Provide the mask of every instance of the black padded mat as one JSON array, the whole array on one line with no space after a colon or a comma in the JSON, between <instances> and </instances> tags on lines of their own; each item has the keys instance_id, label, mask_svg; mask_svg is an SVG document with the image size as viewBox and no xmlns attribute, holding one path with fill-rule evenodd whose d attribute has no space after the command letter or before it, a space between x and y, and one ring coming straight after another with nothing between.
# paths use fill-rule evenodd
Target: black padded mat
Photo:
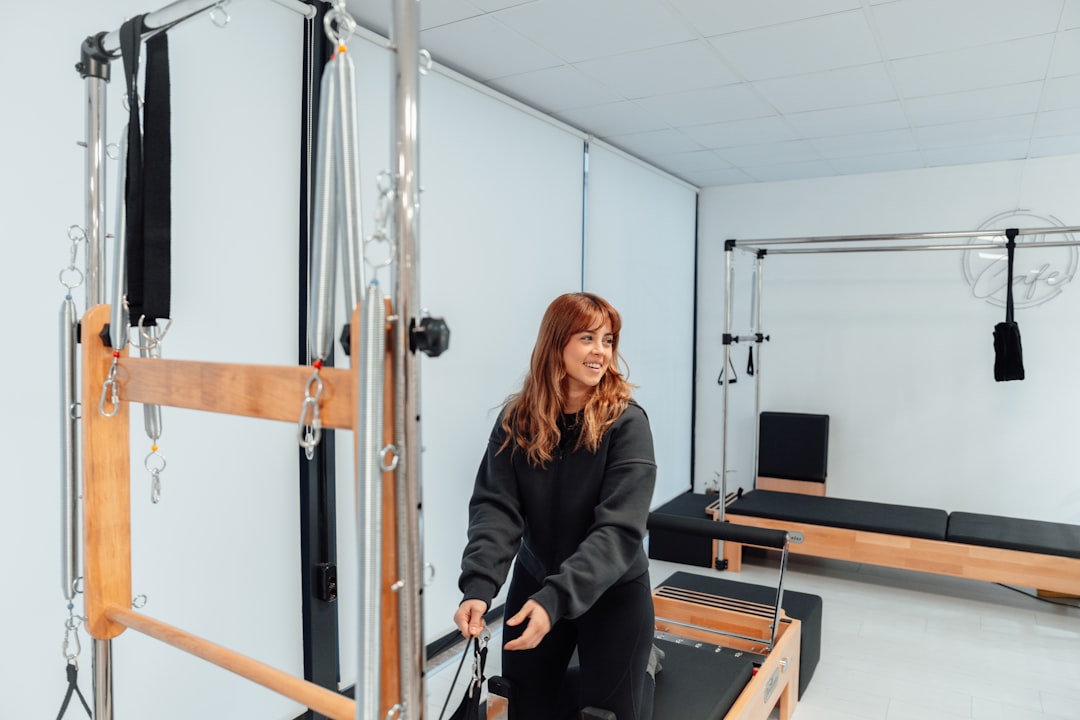
<instances>
[{"instance_id":1,"label":"black padded mat","mask_svg":"<svg viewBox=\"0 0 1080 720\"><path fill-rule=\"evenodd\" d=\"M1058 523L963 512L953 512L949 517L947 539L953 542L1074 558L1080 558L1080 526Z\"/></svg>"},{"instance_id":2,"label":"black padded mat","mask_svg":"<svg viewBox=\"0 0 1080 720\"><path fill-rule=\"evenodd\" d=\"M743 495L727 507L727 513L761 517L770 519L937 540L945 540L949 515L943 510L772 491L754 490Z\"/></svg>"},{"instance_id":3,"label":"black padded mat","mask_svg":"<svg viewBox=\"0 0 1080 720\"><path fill-rule=\"evenodd\" d=\"M653 720L722 720L752 677L754 663L748 655L737 656L736 651L723 647L719 652L711 645L680 644L657 637L653 643L665 653L656 681Z\"/></svg>"}]
</instances>

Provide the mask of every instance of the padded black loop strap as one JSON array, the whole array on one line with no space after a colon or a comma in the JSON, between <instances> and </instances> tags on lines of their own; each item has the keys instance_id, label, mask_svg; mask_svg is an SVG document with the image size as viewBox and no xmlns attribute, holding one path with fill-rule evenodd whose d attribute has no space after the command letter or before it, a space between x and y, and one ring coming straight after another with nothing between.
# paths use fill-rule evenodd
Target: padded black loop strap
<instances>
[{"instance_id":1,"label":"padded black loop strap","mask_svg":"<svg viewBox=\"0 0 1080 720\"><path fill-rule=\"evenodd\" d=\"M91 710L77 683L77 665L73 663L68 663L67 669L68 688L62 704L58 713L57 720L59 720L64 716L73 694L77 695L87 713L88 717L93 717Z\"/></svg>"},{"instance_id":2,"label":"padded black loop strap","mask_svg":"<svg viewBox=\"0 0 1080 720\"><path fill-rule=\"evenodd\" d=\"M1013 290L1014 276L1014 256L1016 243L1015 240L1018 235L1018 228L1010 228L1006 229L1007 245L1008 269L1008 278L1005 322L1012 323L1014 318Z\"/></svg>"},{"instance_id":3,"label":"padded black loop strap","mask_svg":"<svg viewBox=\"0 0 1080 720\"><path fill-rule=\"evenodd\" d=\"M138 88L139 58L144 16L138 16L121 25L120 40L128 94L129 113L125 195L127 298L131 322L148 324L170 316L171 212L171 167L170 102L167 34L161 31L147 42L147 60L143 114L141 118Z\"/></svg>"},{"instance_id":4,"label":"padded black loop strap","mask_svg":"<svg viewBox=\"0 0 1080 720\"><path fill-rule=\"evenodd\" d=\"M753 376L755 371L754 365L753 350L752 345L749 349L747 366L746 371L747 376Z\"/></svg>"},{"instance_id":5,"label":"padded black loop strap","mask_svg":"<svg viewBox=\"0 0 1080 720\"><path fill-rule=\"evenodd\" d=\"M664 530L770 548L781 549L787 544L787 532L782 530L772 530L704 519L650 512L646 525L649 530Z\"/></svg>"}]
</instances>

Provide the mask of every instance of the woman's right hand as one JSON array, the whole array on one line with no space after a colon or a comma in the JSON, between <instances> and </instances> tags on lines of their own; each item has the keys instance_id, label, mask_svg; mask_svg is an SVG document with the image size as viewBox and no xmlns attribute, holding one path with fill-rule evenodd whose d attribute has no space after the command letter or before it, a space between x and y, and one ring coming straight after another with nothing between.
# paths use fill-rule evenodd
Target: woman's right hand
<instances>
[{"instance_id":1,"label":"woman's right hand","mask_svg":"<svg viewBox=\"0 0 1080 720\"><path fill-rule=\"evenodd\" d=\"M484 615L487 609L486 603L477 599L470 599L462 602L454 616L454 622L464 637L469 638L479 636L484 627Z\"/></svg>"}]
</instances>

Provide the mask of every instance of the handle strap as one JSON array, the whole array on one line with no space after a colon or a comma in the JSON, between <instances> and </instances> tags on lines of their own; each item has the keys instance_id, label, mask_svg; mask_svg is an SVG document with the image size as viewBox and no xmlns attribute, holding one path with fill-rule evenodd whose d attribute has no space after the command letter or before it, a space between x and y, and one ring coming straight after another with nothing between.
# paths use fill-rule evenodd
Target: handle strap
<instances>
[{"instance_id":1,"label":"handle strap","mask_svg":"<svg viewBox=\"0 0 1080 720\"><path fill-rule=\"evenodd\" d=\"M1012 324L1014 313L1013 294L1014 272L1014 255L1016 243L1015 240L1019 233L1017 228L1006 228L1008 265L1008 278L1006 308L1006 316L1005 321Z\"/></svg>"}]
</instances>

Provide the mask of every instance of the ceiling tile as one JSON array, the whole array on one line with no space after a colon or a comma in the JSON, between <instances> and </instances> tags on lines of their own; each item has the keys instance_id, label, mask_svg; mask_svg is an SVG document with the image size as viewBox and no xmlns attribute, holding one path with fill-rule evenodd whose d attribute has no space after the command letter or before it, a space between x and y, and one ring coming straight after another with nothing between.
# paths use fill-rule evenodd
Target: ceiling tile
<instances>
[{"instance_id":1,"label":"ceiling tile","mask_svg":"<svg viewBox=\"0 0 1080 720\"><path fill-rule=\"evenodd\" d=\"M1061 8L1060 1L1017 2L1013 0L904 0L874 7L871 11L886 57L895 59L942 52L1056 32Z\"/></svg>"},{"instance_id":2,"label":"ceiling tile","mask_svg":"<svg viewBox=\"0 0 1080 720\"><path fill-rule=\"evenodd\" d=\"M753 86L782 113L791 113L889 101L897 99L885 66L879 63L862 66L754 82Z\"/></svg>"},{"instance_id":3,"label":"ceiling tile","mask_svg":"<svg viewBox=\"0 0 1080 720\"><path fill-rule=\"evenodd\" d=\"M1071 135L1080 132L1080 108L1071 108L1066 110L1045 111L1038 114L1035 123L1034 137L1041 137Z\"/></svg>"},{"instance_id":4,"label":"ceiling tile","mask_svg":"<svg viewBox=\"0 0 1080 720\"><path fill-rule=\"evenodd\" d=\"M435 60L480 81L561 65L559 59L539 45L506 29L487 15L464 20L425 31L422 36L423 44Z\"/></svg>"},{"instance_id":5,"label":"ceiling tile","mask_svg":"<svg viewBox=\"0 0 1080 720\"><path fill-rule=\"evenodd\" d=\"M546 0L517 6L490 15L524 36L540 42L564 60L571 63L691 40L696 37L680 19L660 3L648 0Z\"/></svg>"},{"instance_id":6,"label":"ceiling tile","mask_svg":"<svg viewBox=\"0 0 1080 720\"><path fill-rule=\"evenodd\" d=\"M436 3L421 3L419 22L421 31L480 15L485 12L474 3L463 0L440 0ZM392 21L392 3L375 3L358 0L348 0L347 9L359 24L385 37L389 36L389 28Z\"/></svg>"},{"instance_id":7,"label":"ceiling tile","mask_svg":"<svg viewBox=\"0 0 1080 720\"><path fill-rule=\"evenodd\" d=\"M1043 91L1041 109L1057 109L1080 106L1080 74L1057 78L1047 79Z\"/></svg>"},{"instance_id":8,"label":"ceiling tile","mask_svg":"<svg viewBox=\"0 0 1080 720\"><path fill-rule=\"evenodd\" d=\"M862 11L851 11L714 37L709 40L728 62L745 80L758 80L873 63L880 59L875 41Z\"/></svg>"},{"instance_id":9,"label":"ceiling tile","mask_svg":"<svg viewBox=\"0 0 1080 720\"><path fill-rule=\"evenodd\" d=\"M811 161L771 165L755 167L743 167L742 170L759 182L774 182L836 175L835 171L825 161Z\"/></svg>"},{"instance_id":10,"label":"ceiling tile","mask_svg":"<svg viewBox=\"0 0 1080 720\"><path fill-rule=\"evenodd\" d=\"M699 187L721 186L749 184L755 180L738 168L724 169L697 171L689 171L682 175L687 181Z\"/></svg>"},{"instance_id":11,"label":"ceiling tile","mask_svg":"<svg viewBox=\"0 0 1080 720\"><path fill-rule=\"evenodd\" d=\"M1072 75L1080 72L1080 29L1074 29L1058 34L1054 45L1050 73L1050 77L1056 77Z\"/></svg>"},{"instance_id":12,"label":"ceiling tile","mask_svg":"<svg viewBox=\"0 0 1080 720\"><path fill-rule=\"evenodd\" d=\"M492 12L518 6L540 1L541 0L467 0L472 4L484 12ZM436 3L430 2L421 4L422 9ZM440 4L443 1L439 0Z\"/></svg>"},{"instance_id":13,"label":"ceiling tile","mask_svg":"<svg viewBox=\"0 0 1080 720\"><path fill-rule=\"evenodd\" d=\"M755 145L788 140L793 140L799 138L790 126L777 116L765 117L719 123L683 128L683 132L707 148L723 148L751 144Z\"/></svg>"},{"instance_id":14,"label":"ceiling tile","mask_svg":"<svg viewBox=\"0 0 1080 720\"><path fill-rule=\"evenodd\" d=\"M615 136L638 132L664 129L668 126L662 119L629 101L621 101L613 103L565 110L554 115L571 125L599 137Z\"/></svg>"},{"instance_id":15,"label":"ceiling tile","mask_svg":"<svg viewBox=\"0 0 1080 720\"><path fill-rule=\"evenodd\" d=\"M754 0L750 2L733 2L729 0L669 0L669 4L705 37L766 26L859 8L859 0L801 0L794 2L787 0Z\"/></svg>"},{"instance_id":16,"label":"ceiling tile","mask_svg":"<svg viewBox=\"0 0 1080 720\"><path fill-rule=\"evenodd\" d=\"M656 158L702 150L701 145L679 130L671 129L664 129L651 131L614 136L608 136L604 139L630 153L646 158Z\"/></svg>"},{"instance_id":17,"label":"ceiling tile","mask_svg":"<svg viewBox=\"0 0 1080 720\"><path fill-rule=\"evenodd\" d=\"M634 101L637 105L662 118L673 127L685 127L738 119L769 116L773 114L773 110L746 85L731 85L723 87L644 98Z\"/></svg>"},{"instance_id":18,"label":"ceiling tile","mask_svg":"<svg viewBox=\"0 0 1080 720\"><path fill-rule=\"evenodd\" d=\"M1036 138L1031 141L1030 157L1044 157L1074 154L1080 154L1080 134Z\"/></svg>"},{"instance_id":19,"label":"ceiling tile","mask_svg":"<svg viewBox=\"0 0 1080 720\"><path fill-rule=\"evenodd\" d=\"M908 122L901 104L897 101L796 113L792 113L785 116L788 123L805 137L825 137L853 133L862 133L889 130L907 127Z\"/></svg>"},{"instance_id":20,"label":"ceiling tile","mask_svg":"<svg viewBox=\"0 0 1080 720\"><path fill-rule=\"evenodd\" d=\"M999 143L940 148L924 150L923 155L929 166L942 166L961 165L1022 159L1028 156L1028 141L1014 141L1007 143Z\"/></svg>"},{"instance_id":21,"label":"ceiling tile","mask_svg":"<svg viewBox=\"0 0 1080 720\"><path fill-rule=\"evenodd\" d=\"M918 150L918 146L910 130L905 129L871 133L846 135L815 139L810 141L822 157L829 159L859 156L866 156L914 152Z\"/></svg>"},{"instance_id":22,"label":"ceiling tile","mask_svg":"<svg viewBox=\"0 0 1080 720\"><path fill-rule=\"evenodd\" d=\"M596 105L617 101L623 99L611 89L583 75L571 66L561 65L560 66L499 78L488 83L493 87L528 104L544 109L548 112L556 112L571 108Z\"/></svg>"},{"instance_id":23,"label":"ceiling tile","mask_svg":"<svg viewBox=\"0 0 1080 720\"><path fill-rule=\"evenodd\" d=\"M576 63L575 67L585 74L613 88L628 99L721 86L738 82L739 78L723 62L712 47L703 40L690 41Z\"/></svg>"},{"instance_id":24,"label":"ceiling tile","mask_svg":"<svg viewBox=\"0 0 1080 720\"><path fill-rule=\"evenodd\" d=\"M770 165L785 162L800 162L820 159L820 155L809 141L796 140L750 146L740 146L719 150L718 154L736 166L757 166Z\"/></svg>"},{"instance_id":25,"label":"ceiling tile","mask_svg":"<svg viewBox=\"0 0 1080 720\"><path fill-rule=\"evenodd\" d=\"M1061 19L1061 29L1067 29L1080 27L1080 3L1075 0L1066 0Z\"/></svg>"},{"instance_id":26,"label":"ceiling tile","mask_svg":"<svg viewBox=\"0 0 1080 720\"><path fill-rule=\"evenodd\" d=\"M901 94L906 98L959 92L994 86L1015 84L1042 79L1045 75L1054 36L1050 35L892 61L891 65Z\"/></svg>"},{"instance_id":27,"label":"ceiling tile","mask_svg":"<svg viewBox=\"0 0 1080 720\"><path fill-rule=\"evenodd\" d=\"M924 164L922 156L919 152L905 152L892 154L842 158L833 159L828 162L837 172L843 175L899 171L922 168Z\"/></svg>"},{"instance_id":28,"label":"ceiling tile","mask_svg":"<svg viewBox=\"0 0 1080 720\"><path fill-rule=\"evenodd\" d=\"M676 153L668 157L668 167L677 172L693 172L709 170L730 169L732 165L711 150L696 150L696 151Z\"/></svg>"},{"instance_id":29,"label":"ceiling tile","mask_svg":"<svg viewBox=\"0 0 1080 720\"><path fill-rule=\"evenodd\" d=\"M913 125L932 125L958 121L1023 114L1037 111L1044 86L1040 81L990 88L978 90L910 99L905 104L908 115Z\"/></svg>"},{"instance_id":30,"label":"ceiling tile","mask_svg":"<svg viewBox=\"0 0 1080 720\"><path fill-rule=\"evenodd\" d=\"M1026 142L1031 137L1035 118L1033 114L1002 118L992 118L974 121L915 128L916 136L922 148L940 148L990 142L1008 143L1014 141Z\"/></svg>"}]
</instances>

